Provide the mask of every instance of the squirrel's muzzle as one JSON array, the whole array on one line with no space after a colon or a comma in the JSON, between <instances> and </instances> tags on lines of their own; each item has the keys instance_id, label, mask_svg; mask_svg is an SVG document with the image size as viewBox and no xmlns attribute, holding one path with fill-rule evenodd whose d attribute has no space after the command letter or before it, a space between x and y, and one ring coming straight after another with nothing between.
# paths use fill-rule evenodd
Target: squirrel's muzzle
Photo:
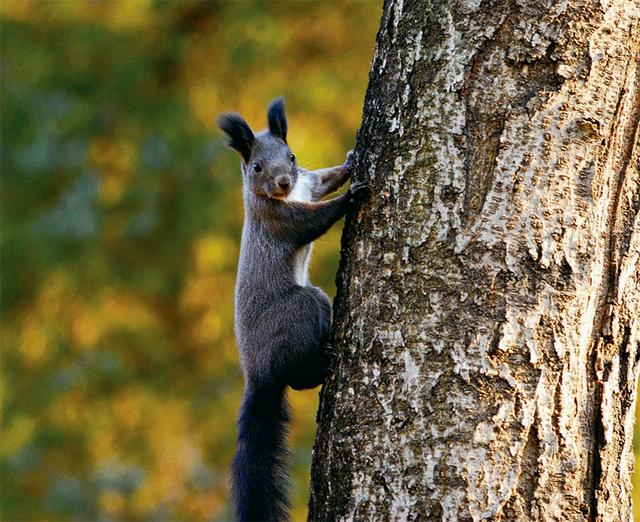
<instances>
[{"instance_id":1,"label":"squirrel's muzzle","mask_svg":"<svg viewBox=\"0 0 640 522\"><path fill-rule=\"evenodd\" d=\"M292 181L290 177L286 175L279 175L275 180L275 189L273 193L273 197L277 199L284 198L288 195L291 190L292 186Z\"/></svg>"},{"instance_id":2,"label":"squirrel's muzzle","mask_svg":"<svg viewBox=\"0 0 640 522\"><path fill-rule=\"evenodd\" d=\"M284 191L288 191L291 185L291 180L289 176L279 176L276 180L276 181L278 188Z\"/></svg>"}]
</instances>

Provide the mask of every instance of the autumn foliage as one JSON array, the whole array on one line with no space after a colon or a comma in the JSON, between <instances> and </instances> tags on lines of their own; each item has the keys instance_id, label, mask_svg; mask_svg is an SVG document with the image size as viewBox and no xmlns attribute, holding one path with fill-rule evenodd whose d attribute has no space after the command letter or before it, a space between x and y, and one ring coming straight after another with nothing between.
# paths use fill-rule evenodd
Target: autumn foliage
<instances>
[{"instance_id":1,"label":"autumn foliage","mask_svg":"<svg viewBox=\"0 0 640 522\"><path fill-rule=\"evenodd\" d=\"M242 214L239 158L223 147L214 119L221 110L239 110L257 129L265 124L264 106L274 95L286 95L290 120L290 143L302 165L316 167L340 163L355 140L380 11L380 3L164 2L144 1L90 2L5 0L1 4L2 148L2 368L1 519L6 520L229 520L228 469L235 445L235 420L242 387L232 329L232 298ZM315 428L317 390L290 396L296 421L293 432L295 518L305 518L311 445ZM331 293L337 264L339 229L316 246L311 276Z\"/></svg>"}]
</instances>

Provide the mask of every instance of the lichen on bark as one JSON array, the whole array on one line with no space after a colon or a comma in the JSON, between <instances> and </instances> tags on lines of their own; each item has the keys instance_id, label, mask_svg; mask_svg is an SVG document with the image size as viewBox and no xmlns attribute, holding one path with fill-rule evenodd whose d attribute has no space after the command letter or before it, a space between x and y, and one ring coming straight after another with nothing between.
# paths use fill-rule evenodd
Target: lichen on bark
<instances>
[{"instance_id":1,"label":"lichen on bark","mask_svg":"<svg viewBox=\"0 0 640 522\"><path fill-rule=\"evenodd\" d=\"M335 309L335 374L323 388L312 474L310 520L622 520L630 517L631 440L640 336L640 170L638 127L640 116L640 0L437 1L387 0L384 7L358 141L357 177L371 179L372 195L346 225Z\"/></svg>"}]
</instances>

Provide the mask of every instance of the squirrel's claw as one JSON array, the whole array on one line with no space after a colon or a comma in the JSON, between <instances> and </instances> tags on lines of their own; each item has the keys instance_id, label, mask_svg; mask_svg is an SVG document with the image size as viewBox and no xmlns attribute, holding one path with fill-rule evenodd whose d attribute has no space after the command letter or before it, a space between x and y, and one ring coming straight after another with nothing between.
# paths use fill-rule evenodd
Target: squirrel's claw
<instances>
[{"instance_id":1,"label":"squirrel's claw","mask_svg":"<svg viewBox=\"0 0 640 522\"><path fill-rule=\"evenodd\" d=\"M352 200L357 201L361 200L368 193L370 188L368 181L357 181L359 182L354 182L350 184L349 190Z\"/></svg>"}]
</instances>

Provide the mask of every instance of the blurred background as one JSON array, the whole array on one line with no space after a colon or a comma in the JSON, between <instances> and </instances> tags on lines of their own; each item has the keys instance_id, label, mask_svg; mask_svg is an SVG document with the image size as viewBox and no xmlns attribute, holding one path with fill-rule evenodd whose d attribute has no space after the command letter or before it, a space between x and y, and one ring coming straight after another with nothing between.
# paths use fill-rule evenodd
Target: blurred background
<instances>
[{"instance_id":1,"label":"blurred background","mask_svg":"<svg viewBox=\"0 0 640 522\"><path fill-rule=\"evenodd\" d=\"M340 2L68 1L1 0L1 179L2 347L1 520L32 520L229 520L228 469L235 447L235 422L243 385L232 330L232 298L242 219L240 158L224 146L214 120L220 111L238 110L257 131L266 126L265 106L274 96L286 95L290 127L289 142L303 166L314 168L341 164L357 133L381 9L381 1ZM305 519L318 392L290 393L293 412L294 520ZM316 243L311 278L333 296L341 227Z\"/></svg>"},{"instance_id":2,"label":"blurred background","mask_svg":"<svg viewBox=\"0 0 640 522\"><path fill-rule=\"evenodd\" d=\"M1 156L1 363L0 518L5 521L112 520L150 520L217 521L232 519L228 496L228 468L235 448L235 422L242 386L232 328L232 298L242 216L239 158L223 146L214 119L221 110L238 110L256 130L265 126L265 106L275 95L286 95L290 127L289 142L302 165L313 168L341 164L357 133L381 8L381 0L350 2L173 1L133 0L126 1L4 0L0 3ZM305 520L318 390L289 393L293 411L294 520ZM316 243L311 278L333 296L341 225Z\"/></svg>"}]
</instances>

